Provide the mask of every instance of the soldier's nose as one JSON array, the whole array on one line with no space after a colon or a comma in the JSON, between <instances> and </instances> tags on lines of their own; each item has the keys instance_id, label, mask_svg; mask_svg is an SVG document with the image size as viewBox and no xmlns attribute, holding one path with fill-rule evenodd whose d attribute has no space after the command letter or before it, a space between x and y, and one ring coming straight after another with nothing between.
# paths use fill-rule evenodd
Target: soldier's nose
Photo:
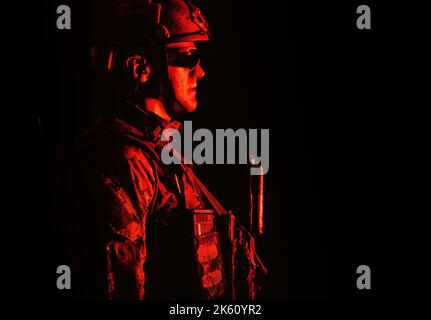
<instances>
[{"instance_id":1,"label":"soldier's nose","mask_svg":"<svg viewBox=\"0 0 431 320\"><path fill-rule=\"evenodd\" d=\"M200 62L196 67L194 71L196 75L197 78L199 79L204 77L205 73L202 67L201 68Z\"/></svg>"}]
</instances>

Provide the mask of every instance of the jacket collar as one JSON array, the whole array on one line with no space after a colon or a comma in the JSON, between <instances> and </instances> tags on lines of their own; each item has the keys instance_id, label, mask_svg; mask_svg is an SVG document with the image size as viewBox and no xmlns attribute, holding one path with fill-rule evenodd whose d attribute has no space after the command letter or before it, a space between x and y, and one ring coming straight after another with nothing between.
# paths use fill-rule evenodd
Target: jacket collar
<instances>
[{"instance_id":1,"label":"jacket collar","mask_svg":"<svg viewBox=\"0 0 431 320\"><path fill-rule=\"evenodd\" d=\"M154 113L149 111L142 108L138 105L134 103L127 101L125 107L122 111L120 116L128 123L130 124L140 131L146 139L156 142L161 140L161 136L163 131L170 128L180 131L182 127L181 121L173 120L166 120L162 118Z\"/></svg>"}]
</instances>

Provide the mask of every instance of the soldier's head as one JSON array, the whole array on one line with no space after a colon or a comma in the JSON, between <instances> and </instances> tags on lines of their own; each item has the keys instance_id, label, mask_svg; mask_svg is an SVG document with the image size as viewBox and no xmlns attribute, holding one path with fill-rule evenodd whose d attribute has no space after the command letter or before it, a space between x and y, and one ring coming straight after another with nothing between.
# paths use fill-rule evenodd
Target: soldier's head
<instances>
[{"instance_id":1,"label":"soldier's head","mask_svg":"<svg viewBox=\"0 0 431 320\"><path fill-rule=\"evenodd\" d=\"M153 99L161 102L169 115L174 116L195 110L197 106L197 101L196 97L198 80L204 76L204 71L200 63L198 48L198 43L209 41L208 25L200 10L188 0L124 0L114 5L104 16L105 21L100 22L93 47L93 65L106 73L110 78L117 91L128 98L139 100L146 99Z\"/></svg>"}]
</instances>

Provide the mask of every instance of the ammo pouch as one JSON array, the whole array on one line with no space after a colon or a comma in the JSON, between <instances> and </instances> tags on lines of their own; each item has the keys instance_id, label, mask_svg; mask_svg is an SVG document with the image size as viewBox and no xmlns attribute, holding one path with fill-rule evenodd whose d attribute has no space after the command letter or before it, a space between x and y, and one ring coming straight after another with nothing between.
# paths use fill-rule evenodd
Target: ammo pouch
<instances>
[{"instance_id":1,"label":"ammo pouch","mask_svg":"<svg viewBox=\"0 0 431 320\"><path fill-rule=\"evenodd\" d=\"M234 226L234 216L229 211L229 214L216 216L215 221L218 228L221 240L221 245L228 282L227 286L228 294L227 298L232 299L237 299L254 300L257 292L260 288L267 273L267 270L256 253L254 238L243 226Z\"/></svg>"},{"instance_id":2,"label":"ammo pouch","mask_svg":"<svg viewBox=\"0 0 431 320\"><path fill-rule=\"evenodd\" d=\"M234 221L235 218L231 212L225 210L217 200L194 174L191 170L185 169L186 173L190 175L217 213L215 215L214 210L200 210L211 212L211 223L209 229L217 228L218 236L209 236L203 240L196 246L203 251L210 249L203 249L208 241L214 244L219 242L219 245L214 246L221 250L221 260L223 261L225 278L226 284L222 298L227 299L255 299L256 293L260 288L267 273L267 270L256 253L254 238L243 226L235 226ZM199 226L195 217L195 237L200 237L199 232L197 232L209 227ZM201 282L205 288L206 273L201 274ZM204 253L209 257L216 257L215 250L211 256L210 252ZM211 282L222 284L223 280L218 279ZM219 268L214 261L214 266L211 270ZM221 262L219 256L217 256L217 263ZM220 288L218 293L222 293ZM200 269L205 270L204 266ZM194 212L198 213L199 209Z\"/></svg>"},{"instance_id":3,"label":"ammo pouch","mask_svg":"<svg viewBox=\"0 0 431 320\"><path fill-rule=\"evenodd\" d=\"M225 267L227 261L224 260L224 253L222 249L221 241L219 235L219 230L214 223L214 215L213 210L194 210L193 219L194 217L194 249L196 262L202 290L205 299L212 299L226 297L228 285L227 279L228 273Z\"/></svg>"}]
</instances>

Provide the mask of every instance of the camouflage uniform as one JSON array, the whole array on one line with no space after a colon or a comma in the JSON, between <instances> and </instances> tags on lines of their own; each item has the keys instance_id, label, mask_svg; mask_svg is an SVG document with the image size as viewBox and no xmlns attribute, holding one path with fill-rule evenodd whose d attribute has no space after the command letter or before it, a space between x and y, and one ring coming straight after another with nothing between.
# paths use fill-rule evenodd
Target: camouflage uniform
<instances>
[{"instance_id":1,"label":"camouflage uniform","mask_svg":"<svg viewBox=\"0 0 431 320\"><path fill-rule=\"evenodd\" d=\"M75 291L79 297L99 297L140 299L199 298L232 298L227 280L229 260L223 259L222 248L226 247L226 237L220 237L218 224L214 221L215 215L203 210L209 208L196 182L191 167L184 169L178 165L165 165L160 160L160 149L166 143L159 138L165 128L181 129L178 121L167 122L152 113L142 110L136 105L126 104L119 116L100 119L85 136L76 162L75 169L71 176L68 205L70 210L64 221L68 227L66 233L70 247L71 267L74 273ZM243 254L247 259L244 281L253 280L255 275L250 274L249 264L254 257L243 250ZM243 297L254 298L248 292ZM244 232L238 231L244 239Z\"/></svg>"}]
</instances>

